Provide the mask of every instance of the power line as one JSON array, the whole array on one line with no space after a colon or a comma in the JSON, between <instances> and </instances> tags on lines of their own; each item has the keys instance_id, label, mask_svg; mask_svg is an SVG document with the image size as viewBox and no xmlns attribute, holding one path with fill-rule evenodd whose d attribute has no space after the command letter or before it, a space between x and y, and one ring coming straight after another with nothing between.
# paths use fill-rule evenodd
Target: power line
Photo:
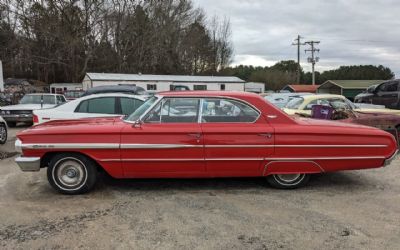
<instances>
[{"instance_id":1,"label":"power line","mask_svg":"<svg viewBox=\"0 0 400 250\"><path fill-rule=\"evenodd\" d=\"M316 48L315 49L315 45L320 43L320 41L308 41L304 43L307 44L311 46L311 48L310 49L306 49L305 52L311 52L311 57L308 57L308 62L312 64L312 85L315 85L315 63L319 61L319 57L315 57L315 52L319 52L321 50Z\"/></svg>"},{"instance_id":2,"label":"power line","mask_svg":"<svg viewBox=\"0 0 400 250\"><path fill-rule=\"evenodd\" d=\"M300 47L301 45L305 45L305 43L301 43L301 39L304 37L301 37L299 34L296 39L293 40L297 42L296 43L292 43L292 45L296 45L297 47L297 62L298 66L297 71L297 82L299 85L300 81L301 70L300 61Z\"/></svg>"}]
</instances>

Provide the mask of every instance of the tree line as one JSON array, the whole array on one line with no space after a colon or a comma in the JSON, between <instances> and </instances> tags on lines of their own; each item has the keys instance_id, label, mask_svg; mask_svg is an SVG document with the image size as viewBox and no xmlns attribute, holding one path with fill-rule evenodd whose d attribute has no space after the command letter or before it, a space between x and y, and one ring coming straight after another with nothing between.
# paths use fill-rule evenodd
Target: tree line
<instances>
[{"instance_id":1,"label":"tree line","mask_svg":"<svg viewBox=\"0 0 400 250\"><path fill-rule=\"evenodd\" d=\"M249 81L262 82L266 84L266 89L275 90L281 90L285 85L292 84L296 84L297 80L297 63L293 60L288 60L284 61L281 61L270 67L258 67L243 65L232 67L227 67L220 72L221 75L227 75L236 76L244 80ZM328 80L385 80L392 79L394 75L390 68L381 65L377 66L371 65L356 65L352 66L342 66L336 69L320 72L315 72L316 78L316 84L321 84ZM305 72L301 69L301 75L300 79L302 84L311 84L312 80L312 76L311 72Z\"/></svg>"},{"instance_id":2,"label":"tree line","mask_svg":"<svg viewBox=\"0 0 400 250\"><path fill-rule=\"evenodd\" d=\"M80 82L86 72L148 73L155 74L216 74L229 65L233 52L230 23L227 18L212 17L208 19L202 9L194 7L192 0L40 0L3 0L0 4L0 59L3 63L5 77L13 77L34 79L46 82Z\"/></svg>"}]
</instances>

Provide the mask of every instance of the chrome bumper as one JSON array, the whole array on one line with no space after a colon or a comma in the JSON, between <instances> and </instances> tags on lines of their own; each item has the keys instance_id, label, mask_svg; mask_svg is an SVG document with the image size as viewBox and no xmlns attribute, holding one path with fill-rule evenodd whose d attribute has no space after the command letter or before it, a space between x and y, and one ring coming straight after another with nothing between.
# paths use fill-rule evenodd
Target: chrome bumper
<instances>
[{"instance_id":1,"label":"chrome bumper","mask_svg":"<svg viewBox=\"0 0 400 250\"><path fill-rule=\"evenodd\" d=\"M384 161L384 165L382 166L387 166L394 160L395 160L398 155L399 151L399 149L397 149L395 153L389 158Z\"/></svg>"},{"instance_id":2,"label":"chrome bumper","mask_svg":"<svg viewBox=\"0 0 400 250\"><path fill-rule=\"evenodd\" d=\"M26 172L39 171L40 169L40 157L17 157L15 160L15 161L18 165L22 171Z\"/></svg>"}]
</instances>

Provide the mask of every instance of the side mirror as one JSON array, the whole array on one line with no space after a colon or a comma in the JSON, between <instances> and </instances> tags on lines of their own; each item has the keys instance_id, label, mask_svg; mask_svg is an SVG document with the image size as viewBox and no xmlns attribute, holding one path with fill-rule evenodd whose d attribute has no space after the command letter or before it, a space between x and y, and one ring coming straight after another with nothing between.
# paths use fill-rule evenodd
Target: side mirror
<instances>
[{"instance_id":1,"label":"side mirror","mask_svg":"<svg viewBox=\"0 0 400 250\"><path fill-rule=\"evenodd\" d=\"M143 122L140 120L138 120L134 122L133 127L136 128L141 128L141 126Z\"/></svg>"}]
</instances>

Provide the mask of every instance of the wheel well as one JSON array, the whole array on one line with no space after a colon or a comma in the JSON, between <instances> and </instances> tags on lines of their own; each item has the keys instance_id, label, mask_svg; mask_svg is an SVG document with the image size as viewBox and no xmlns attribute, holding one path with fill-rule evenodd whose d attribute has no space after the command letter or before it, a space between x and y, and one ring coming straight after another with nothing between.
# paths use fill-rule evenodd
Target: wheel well
<instances>
[{"instance_id":1,"label":"wheel well","mask_svg":"<svg viewBox=\"0 0 400 250\"><path fill-rule=\"evenodd\" d=\"M43 168L48 167L49 162L50 162L53 157L59 154L64 153L78 154L88 158L89 159L96 165L97 170L102 171L104 170L93 158L87 155L80 152L68 151L54 151L52 152L48 152L44 154L41 158L40 167Z\"/></svg>"}]
</instances>

